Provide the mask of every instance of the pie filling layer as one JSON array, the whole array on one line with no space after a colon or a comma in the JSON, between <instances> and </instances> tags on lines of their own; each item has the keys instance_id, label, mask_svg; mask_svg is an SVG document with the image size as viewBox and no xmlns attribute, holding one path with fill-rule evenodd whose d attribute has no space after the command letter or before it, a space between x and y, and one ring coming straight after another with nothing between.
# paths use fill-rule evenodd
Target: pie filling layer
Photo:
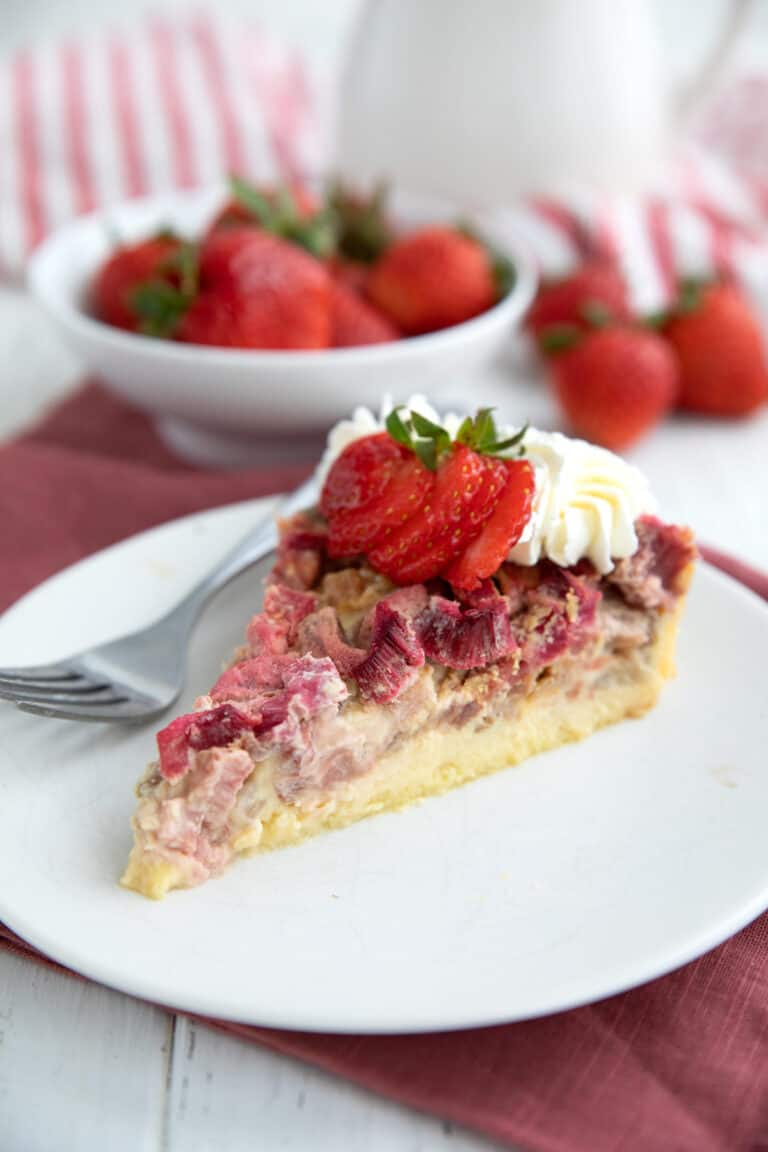
<instances>
[{"instance_id":1,"label":"pie filling layer","mask_svg":"<svg viewBox=\"0 0 768 1152\"><path fill-rule=\"evenodd\" d=\"M172 888L193 886L222 871L235 856L295 842L306 836L432 795L650 708L672 670L676 627L696 554L690 532L645 516L636 521L638 548L603 577L587 562L565 569L546 560L530 567L506 563L477 590L459 598L443 580L396 588L362 562L332 562L325 555L323 521L303 513L281 526L281 546L266 588L263 610L249 622L245 644L208 694L197 699L194 712L173 721L158 736L159 756L139 783L134 846L122 883L148 896L159 898Z\"/></svg>"}]
</instances>

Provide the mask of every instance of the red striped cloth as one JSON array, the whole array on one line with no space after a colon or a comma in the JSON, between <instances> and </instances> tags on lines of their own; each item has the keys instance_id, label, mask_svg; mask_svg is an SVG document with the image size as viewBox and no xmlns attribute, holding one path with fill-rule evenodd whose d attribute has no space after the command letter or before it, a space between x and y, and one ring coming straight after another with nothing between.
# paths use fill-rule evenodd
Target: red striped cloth
<instances>
[{"instance_id":1,"label":"red striped cloth","mask_svg":"<svg viewBox=\"0 0 768 1152\"><path fill-rule=\"evenodd\" d=\"M158 17L125 34L62 41L24 50L0 62L0 274L18 275L28 254L48 232L72 217L131 197L208 184L233 171L267 181L314 169L322 133L318 120L320 103L303 59L269 40L253 27L229 24L207 14L181 18Z\"/></svg>"},{"instance_id":2,"label":"red striped cloth","mask_svg":"<svg viewBox=\"0 0 768 1152\"><path fill-rule=\"evenodd\" d=\"M311 77L304 61L246 24L232 24L208 15L157 17L126 33L49 44L20 52L0 62L0 275L19 275L29 252L49 231L73 216L134 196L210 184L231 171L261 180L317 173L331 163L325 124L333 100L332 85L320 85ZM621 259L637 308L650 311L664 303L678 274L733 273L755 295L768 297L768 73L733 80L700 119L696 132L682 147L671 172L660 175L659 193L645 201L581 195L564 204L536 199L510 210L510 222L528 241L546 274L561 274L587 253L610 252Z\"/></svg>"}]
</instances>

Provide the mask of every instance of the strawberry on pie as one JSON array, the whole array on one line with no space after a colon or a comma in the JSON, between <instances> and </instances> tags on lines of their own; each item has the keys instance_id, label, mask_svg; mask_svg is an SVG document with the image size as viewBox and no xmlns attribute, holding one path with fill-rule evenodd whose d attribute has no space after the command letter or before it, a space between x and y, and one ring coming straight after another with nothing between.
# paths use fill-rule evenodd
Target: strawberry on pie
<instances>
[{"instance_id":1,"label":"strawberry on pie","mask_svg":"<svg viewBox=\"0 0 768 1152\"><path fill-rule=\"evenodd\" d=\"M488 409L468 419L446 418L445 427L422 400L390 412L383 426L363 409L332 432L322 470L320 503L280 525L281 540L260 611L253 617L232 663L190 713L173 720L157 735L158 755L139 784L134 845L122 883L148 896L159 898L172 888L194 886L221 872L238 855L280 846L443 791L651 708L672 671L676 630L696 556L691 532L657 520L643 475L616 456L584 442L525 428L514 434L500 433Z\"/></svg>"}]
</instances>

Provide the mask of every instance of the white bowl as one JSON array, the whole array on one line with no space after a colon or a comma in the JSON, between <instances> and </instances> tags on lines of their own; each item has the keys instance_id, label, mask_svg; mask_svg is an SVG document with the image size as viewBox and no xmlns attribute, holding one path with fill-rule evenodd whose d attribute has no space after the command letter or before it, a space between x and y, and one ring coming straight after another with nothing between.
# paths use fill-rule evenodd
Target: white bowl
<instances>
[{"instance_id":1,"label":"white bowl","mask_svg":"<svg viewBox=\"0 0 768 1152\"><path fill-rule=\"evenodd\" d=\"M199 232L225 197L224 188L177 194L126 202L101 213L78 219L55 232L33 253L28 272L29 286L85 366L126 399L167 421L179 441L187 438L189 451L199 456L213 436L226 446L228 436L271 430L307 430L323 428L361 403L377 408L384 392L399 400L416 391L427 391L438 400L449 385L483 367L496 357L528 307L536 286L535 264L519 244L503 238L491 222L474 220L485 236L509 256L517 270L514 288L502 301L475 319L435 333L381 345L313 351L267 351L211 348L163 341L118 330L89 317L85 307L87 288L94 273L117 240L134 241L166 225L192 236ZM473 217L453 204L393 197L393 212L403 226Z\"/></svg>"}]
</instances>

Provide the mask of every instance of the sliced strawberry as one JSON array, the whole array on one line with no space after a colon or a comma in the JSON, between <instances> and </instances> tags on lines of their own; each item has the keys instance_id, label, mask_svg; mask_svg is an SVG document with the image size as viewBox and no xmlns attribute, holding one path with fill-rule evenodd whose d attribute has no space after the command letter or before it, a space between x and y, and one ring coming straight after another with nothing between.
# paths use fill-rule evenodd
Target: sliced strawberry
<instances>
[{"instance_id":1,"label":"sliced strawberry","mask_svg":"<svg viewBox=\"0 0 768 1152\"><path fill-rule=\"evenodd\" d=\"M470 590L477 587L483 579L490 576L498 569L510 550L519 539L531 513L534 489L534 474L530 462L523 460L505 461L508 478L506 487L482 530L456 561L445 571L445 578L457 588Z\"/></svg>"},{"instance_id":2,"label":"sliced strawberry","mask_svg":"<svg viewBox=\"0 0 768 1152\"><path fill-rule=\"evenodd\" d=\"M457 443L439 465L433 498L399 529L380 538L369 554L371 565L399 584L420 583L440 573L477 533L491 512L501 487L503 465L501 461L482 456L467 445Z\"/></svg>"},{"instance_id":3,"label":"sliced strawberry","mask_svg":"<svg viewBox=\"0 0 768 1152\"><path fill-rule=\"evenodd\" d=\"M330 519L344 509L362 508L381 495L399 467L407 457L407 450L392 439L386 431L378 434L360 438L349 444L335 461L325 481L320 498L319 507L324 516Z\"/></svg>"},{"instance_id":4,"label":"sliced strawberry","mask_svg":"<svg viewBox=\"0 0 768 1152\"><path fill-rule=\"evenodd\" d=\"M405 458L383 491L371 501L367 501L363 507L351 507L343 509L334 516L329 525L327 550L330 557L354 556L367 551L379 538L405 524L429 499L436 482L435 475L415 456L405 452Z\"/></svg>"}]
</instances>

